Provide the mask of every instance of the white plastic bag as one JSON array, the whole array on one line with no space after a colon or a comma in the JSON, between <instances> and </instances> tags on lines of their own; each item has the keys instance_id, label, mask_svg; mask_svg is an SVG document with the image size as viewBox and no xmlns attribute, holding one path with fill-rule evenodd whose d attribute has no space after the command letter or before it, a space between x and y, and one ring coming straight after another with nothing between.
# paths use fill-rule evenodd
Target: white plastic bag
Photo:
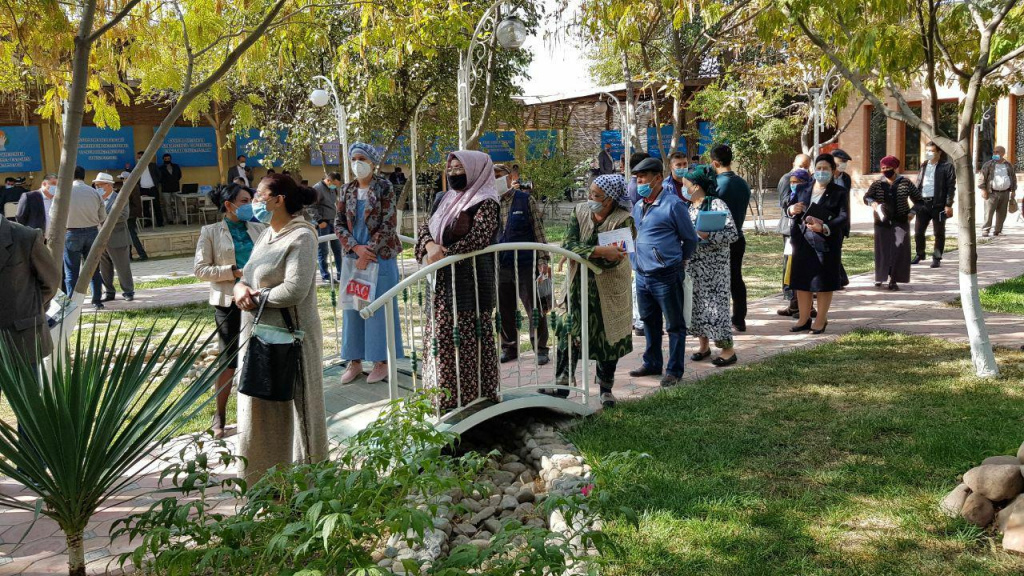
<instances>
[{"instance_id":1,"label":"white plastic bag","mask_svg":"<svg viewBox=\"0 0 1024 576\"><path fill-rule=\"evenodd\" d=\"M693 305L693 280L691 274L687 273L684 276L683 288L684 290L684 303L683 314L685 325L689 326L691 322Z\"/></svg>"},{"instance_id":2,"label":"white plastic bag","mask_svg":"<svg viewBox=\"0 0 1024 576\"><path fill-rule=\"evenodd\" d=\"M378 266L377 262L372 262L363 270L358 270L356 265L357 259L347 257L343 259L340 285L341 289L340 302L340 308L344 310L360 310L364 308L375 299L378 273Z\"/></svg>"}]
</instances>

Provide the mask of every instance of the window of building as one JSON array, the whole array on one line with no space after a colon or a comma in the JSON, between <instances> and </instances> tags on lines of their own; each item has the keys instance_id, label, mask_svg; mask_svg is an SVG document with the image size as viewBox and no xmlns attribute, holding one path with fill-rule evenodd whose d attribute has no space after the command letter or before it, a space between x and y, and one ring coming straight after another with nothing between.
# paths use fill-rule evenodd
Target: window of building
<instances>
[{"instance_id":1,"label":"window of building","mask_svg":"<svg viewBox=\"0 0 1024 576\"><path fill-rule=\"evenodd\" d=\"M1014 97L1015 133L1013 136L1015 153L1014 156L1016 167L1018 171L1024 171L1024 98Z\"/></svg>"},{"instance_id":2,"label":"window of building","mask_svg":"<svg viewBox=\"0 0 1024 576\"><path fill-rule=\"evenodd\" d=\"M920 170L921 160L921 134L919 130L913 127L908 124L904 123L904 171L914 172ZM918 117L921 117L922 109L920 103L910 104L910 107Z\"/></svg>"},{"instance_id":3,"label":"window of building","mask_svg":"<svg viewBox=\"0 0 1024 576\"><path fill-rule=\"evenodd\" d=\"M868 136L868 160L869 164L865 172L868 173L875 173L879 171L879 165L880 161L886 154L887 132L887 118L883 112L874 106L869 107Z\"/></svg>"}]
</instances>

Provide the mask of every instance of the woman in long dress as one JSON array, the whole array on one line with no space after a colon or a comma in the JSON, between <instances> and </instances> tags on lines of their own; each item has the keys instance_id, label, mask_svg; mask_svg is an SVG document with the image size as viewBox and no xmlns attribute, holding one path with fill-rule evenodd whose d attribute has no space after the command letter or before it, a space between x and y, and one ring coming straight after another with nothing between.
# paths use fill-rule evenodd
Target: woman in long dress
<instances>
[{"instance_id":1,"label":"woman in long dress","mask_svg":"<svg viewBox=\"0 0 1024 576\"><path fill-rule=\"evenodd\" d=\"M727 223L723 229L709 232L696 231L701 240L689 262L686 272L691 277L693 289L691 318L687 327L688 334L699 339L699 350L690 357L694 361L704 361L712 355L710 345L712 341L721 352L711 363L719 367L728 366L737 362L733 339L730 305L730 244L740 237L727 205L720 199L714 196L717 190L715 173L708 165L697 165L683 175L681 193L688 206L688 213L695 227L700 211L725 211Z\"/></svg>"},{"instance_id":2,"label":"woman in long dress","mask_svg":"<svg viewBox=\"0 0 1024 576\"><path fill-rule=\"evenodd\" d=\"M815 159L814 186L798 187L785 204L787 212L793 219L791 235L793 250L789 271L790 285L797 293L799 316L797 324L791 328L792 332L810 331L814 334L824 333L828 323L828 313L834 292L841 290L848 282L842 263L842 249L845 232L850 225L846 207L848 191L834 181L836 166L834 158L829 154L821 154ZM818 301L818 314L812 323L811 312L815 293Z\"/></svg>"},{"instance_id":3,"label":"woman in long dress","mask_svg":"<svg viewBox=\"0 0 1024 576\"><path fill-rule=\"evenodd\" d=\"M377 270L375 295L379 296L399 283L397 256L402 250L396 229L397 219L395 196L391 183L374 172L380 161L379 153L372 146L358 142L351 145L348 154L356 179L345 185L338 198L335 230L346 258L344 270L364 270L375 262ZM358 310L351 309L343 311L343 333L341 357L350 363L341 378L341 384L349 384L363 373L363 360L375 363L367 378L367 383L379 383L388 377L385 311L381 310L368 319L363 319ZM392 303L397 357L403 357L397 298Z\"/></svg>"},{"instance_id":4,"label":"woman in long dress","mask_svg":"<svg viewBox=\"0 0 1024 576\"><path fill-rule=\"evenodd\" d=\"M898 283L906 283L910 282L911 266L911 249L910 220L913 215L910 205L911 200L915 207L923 204L922 194L913 182L899 173L900 160L893 156L886 156L879 161L882 177L872 183L864 197L865 204L872 207L874 214L874 246L875 286L878 287L888 280L888 290L899 290Z\"/></svg>"},{"instance_id":5,"label":"woman in long dress","mask_svg":"<svg viewBox=\"0 0 1024 576\"><path fill-rule=\"evenodd\" d=\"M441 394L436 400L441 411L447 412L470 403L481 397L497 401L499 373L492 318L495 305L495 267L493 254L486 254L454 264L455 280L453 285L452 266L444 267L436 273L433 287L428 294L424 381L428 388L440 389ZM474 151L455 151L447 158L447 178L450 189L437 200L428 221L421 225L416 246L416 259L423 264L430 264L449 256L474 252L494 244L499 227L499 207L491 158L486 154Z\"/></svg>"},{"instance_id":6,"label":"woman in long dress","mask_svg":"<svg viewBox=\"0 0 1024 576\"><path fill-rule=\"evenodd\" d=\"M247 462L241 473L242 478L252 482L259 479L270 467L295 462L317 462L327 457L328 451L323 385L322 348L322 332L316 297L317 237L314 227L304 218L303 208L315 202L316 194L311 188L300 187L288 176L273 173L261 181L252 204L255 217L270 227L258 238L240 281L234 287L235 302L243 312L242 344L240 374L245 374L244 360L256 310L264 297L268 299L261 323L285 328L283 310L288 310L296 329L304 332L302 347L302 377L296 381L295 395L292 402L267 401L239 394L238 407L239 453Z\"/></svg>"},{"instance_id":7,"label":"woman in long dress","mask_svg":"<svg viewBox=\"0 0 1024 576\"><path fill-rule=\"evenodd\" d=\"M596 381L599 387L601 404L606 407L614 407L616 400L612 392L618 360L632 351L631 267L624 248L612 245L599 246L598 233L621 229L629 230L635 236L624 177L620 173L597 176L591 185L588 202L577 204L569 221L563 247L585 258L604 271L600 275L588 274L588 342L590 359L596 362ZM571 261L567 313L555 327L558 338L556 365L556 386L569 386L582 352L581 294L580 271L577 263ZM568 397L568 388L540 391L562 397Z\"/></svg>"}]
</instances>

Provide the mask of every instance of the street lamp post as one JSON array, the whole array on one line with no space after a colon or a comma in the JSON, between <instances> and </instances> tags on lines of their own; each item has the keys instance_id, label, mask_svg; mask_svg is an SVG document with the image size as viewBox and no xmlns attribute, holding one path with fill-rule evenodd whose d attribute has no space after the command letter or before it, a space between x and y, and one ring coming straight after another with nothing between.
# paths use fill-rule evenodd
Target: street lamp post
<instances>
[{"instance_id":1,"label":"street lamp post","mask_svg":"<svg viewBox=\"0 0 1024 576\"><path fill-rule=\"evenodd\" d=\"M417 179L418 175L416 166L417 160L418 124L419 116L427 99L423 99L417 107L414 113L414 117L410 129L410 158L412 175L412 197L413 219L413 227L411 236L416 236L418 233L418 207L417 203L418 189L418 184Z\"/></svg>"},{"instance_id":2,"label":"street lamp post","mask_svg":"<svg viewBox=\"0 0 1024 576\"><path fill-rule=\"evenodd\" d=\"M311 79L327 85L329 91L319 87L310 93L310 100L313 105L321 108L327 105L333 96L339 135L339 162L342 166L345 182L350 182L350 167L345 157L348 149L347 126L347 112L340 100L334 87L334 81L324 76L316 76ZM326 165L326 159L322 158L324 165Z\"/></svg>"},{"instance_id":3,"label":"street lamp post","mask_svg":"<svg viewBox=\"0 0 1024 576\"><path fill-rule=\"evenodd\" d=\"M481 76L480 69L488 55L489 49L486 43L480 43L480 37L491 31L502 48L519 49L526 40L526 26L521 20L513 16L507 16L499 21L500 8L505 0L498 0L485 11L474 30L468 47L465 52L461 53L457 87L458 107L459 149L465 149L471 132L471 108L476 103L473 94L474 87Z\"/></svg>"}]
</instances>

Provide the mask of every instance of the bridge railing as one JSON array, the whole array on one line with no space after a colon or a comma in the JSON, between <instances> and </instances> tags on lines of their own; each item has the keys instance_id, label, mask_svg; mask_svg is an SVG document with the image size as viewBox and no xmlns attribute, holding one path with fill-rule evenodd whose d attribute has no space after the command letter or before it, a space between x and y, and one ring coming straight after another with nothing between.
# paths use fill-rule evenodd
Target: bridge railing
<instances>
[{"instance_id":1,"label":"bridge railing","mask_svg":"<svg viewBox=\"0 0 1024 576\"><path fill-rule=\"evenodd\" d=\"M411 360L412 390L419 391L426 387L445 384L454 396L446 402L446 410L437 409L442 422L487 399L483 393L484 378L493 378L498 398L513 390L550 400L551 405L566 401L538 395L540 389L569 391L571 402L589 405L591 393L588 333L589 313L588 300L589 274L601 273L600 269L577 254L556 246L538 243L507 243L494 245L472 253L449 256L406 275L392 288L376 295L375 299L359 312L364 319L383 312L385 316L390 398L400 397L398 360L403 356ZM543 314L551 323L551 367L542 371L536 351L530 361L519 352L523 315L519 297L521 280L536 278L539 253L547 253L552 259L562 257L577 266L565 266L564 281L558 282L565 297L560 299L554 286L550 297L541 298L540 284L534 280L528 288L533 297L535 314L525 320L536 329ZM517 355L514 363L500 364L501 344L499 289L502 279L501 254L506 254L506 264L511 260L516 302L515 344ZM579 320L582 336L578 352L571 342L568 348L568 384L560 386L555 383L559 324L569 331L569 317ZM426 364L428 346L435 359L441 348L436 341L448 337L454 344L454 358L445 358L448 364L454 364L454 371L441 374L437 361ZM464 398L463 382L473 375L460 373L460 355L475 354L478 358L465 364L476 368L476 393L470 389ZM460 310L473 313L475 338L463 339L458 318ZM568 292L573 267L577 269L581 298L574 310ZM484 300L477 279L490 283L485 274L493 276L493 302ZM439 326L438 304L453 312L451 326ZM576 384L575 355L583 368L580 383ZM483 374L484 364L499 367L497 375ZM546 314L542 305L546 298L557 299ZM530 267L531 274L519 274L520 263ZM488 334L494 338L494 346L484 344ZM458 302L472 294L473 303ZM402 237L403 243L413 243L413 238ZM510 268L506 265L504 276L507 282ZM466 340L477 343L475 347L466 346ZM464 287L467 282L474 284L471 290ZM443 298L443 302L433 302L434 297ZM448 327L451 333L438 333Z\"/></svg>"}]
</instances>

